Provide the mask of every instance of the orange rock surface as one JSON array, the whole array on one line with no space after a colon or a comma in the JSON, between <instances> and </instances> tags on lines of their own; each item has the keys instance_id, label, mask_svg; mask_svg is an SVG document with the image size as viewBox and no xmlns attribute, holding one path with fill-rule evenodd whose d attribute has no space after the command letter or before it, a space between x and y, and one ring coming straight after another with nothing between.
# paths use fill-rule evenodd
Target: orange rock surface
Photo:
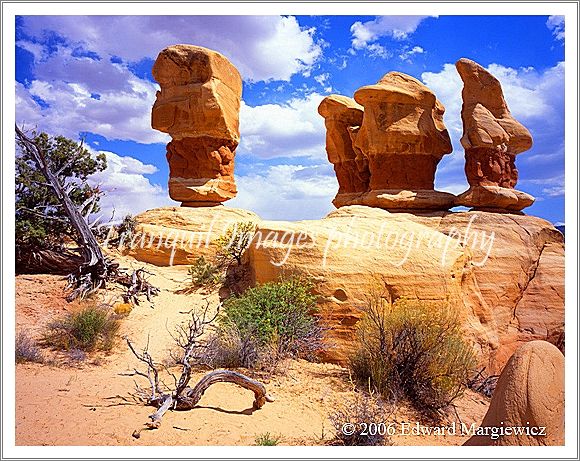
<instances>
[{"instance_id":1,"label":"orange rock surface","mask_svg":"<svg viewBox=\"0 0 580 461\"><path fill-rule=\"evenodd\" d=\"M363 116L363 107L351 98L339 95L330 95L323 99L318 108L319 114L325 118L326 134L326 148L329 161L333 164L339 185L339 194L357 192L367 192L369 185L369 175L368 160L359 149L355 150L351 137L356 129L362 124Z\"/></svg>"},{"instance_id":2,"label":"orange rock surface","mask_svg":"<svg viewBox=\"0 0 580 461\"><path fill-rule=\"evenodd\" d=\"M381 209L350 205L333 212L322 220L297 222L263 221L258 224L259 236L249 250L249 257L256 284L274 280L283 274L298 273L312 277L316 282L320 311L330 324L329 341L332 346L326 354L326 359L343 363L347 361L356 337L356 324L362 315L360 309L370 288L379 277L393 294L421 300L427 303L450 303L459 311L467 337L472 341L482 364L492 374L500 371L514 350L524 341L548 338L555 343L562 336L564 325L564 253L563 236L549 223L539 218L486 212L467 212L459 213L437 212L417 214L389 212Z\"/></svg>"},{"instance_id":3,"label":"orange rock surface","mask_svg":"<svg viewBox=\"0 0 580 461\"><path fill-rule=\"evenodd\" d=\"M239 114L242 86L240 73L225 57L215 51L192 45L175 45L162 50L153 66L153 76L160 86L152 112L152 127L171 135L172 139L167 148L167 157L170 169L169 189L170 197L186 205L195 206L211 205L223 202L235 196L237 192L233 174L235 150L239 142Z\"/></svg>"},{"instance_id":4,"label":"orange rock surface","mask_svg":"<svg viewBox=\"0 0 580 461\"><path fill-rule=\"evenodd\" d=\"M461 113L464 133L460 141L465 150L465 170L470 189L458 197L457 204L479 208L498 208L518 211L532 204L535 198L522 192L512 193L518 179L518 171L515 165L516 155L529 149L532 145L532 137L528 130L512 116L505 100L500 81L474 61L464 58L456 62L456 67L464 84L462 92L463 104Z\"/></svg>"},{"instance_id":5,"label":"orange rock surface","mask_svg":"<svg viewBox=\"0 0 580 461\"><path fill-rule=\"evenodd\" d=\"M533 428L544 428L545 435L535 435L531 432L509 434L493 439L488 435L474 435L464 445L529 446L564 445L564 356L556 347L545 341L531 341L519 347L513 355L501 373L488 410L481 424L482 427L497 428L508 427ZM536 434L542 432L536 429Z\"/></svg>"},{"instance_id":6,"label":"orange rock surface","mask_svg":"<svg viewBox=\"0 0 580 461\"><path fill-rule=\"evenodd\" d=\"M319 113L325 118L326 132L326 148L329 160L333 163L339 184L339 191L333 202L337 207L359 204L387 209L448 209L454 204L455 195L434 191L435 170L442 157L452 151L451 142L443 121L444 108L431 90L414 78L399 72L389 72L377 84L362 87L355 92L353 100L345 96L333 95L326 97L319 106Z\"/></svg>"}]
</instances>

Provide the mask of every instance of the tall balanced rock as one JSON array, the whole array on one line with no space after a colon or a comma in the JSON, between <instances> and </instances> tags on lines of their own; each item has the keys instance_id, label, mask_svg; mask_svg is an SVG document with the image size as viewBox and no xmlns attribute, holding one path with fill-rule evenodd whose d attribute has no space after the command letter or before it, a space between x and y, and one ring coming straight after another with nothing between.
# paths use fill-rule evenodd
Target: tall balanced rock
<instances>
[{"instance_id":1,"label":"tall balanced rock","mask_svg":"<svg viewBox=\"0 0 580 461\"><path fill-rule=\"evenodd\" d=\"M531 341L519 347L510 359L500 376L488 410L481 424L481 434L472 436L464 445L542 446L549 445L564 445L564 355L553 345L544 341ZM492 432L504 429L504 435L498 437ZM523 429L510 430L508 434L505 429L514 427Z\"/></svg>"},{"instance_id":2,"label":"tall balanced rock","mask_svg":"<svg viewBox=\"0 0 580 461\"><path fill-rule=\"evenodd\" d=\"M153 66L153 76L160 86L152 112L152 128L170 134L172 140L167 146L167 157L170 169L169 192L172 199L179 201L185 206L209 206L218 204L234 197L237 191L234 179L234 154L239 142L239 113L242 88L242 80L236 68L221 54L205 48L191 45L173 45L160 52Z\"/></svg>"},{"instance_id":3,"label":"tall balanced rock","mask_svg":"<svg viewBox=\"0 0 580 461\"><path fill-rule=\"evenodd\" d=\"M365 108L359 128L353 124L359 120L341 118L345 110L338 107L337 96L331 96L322 102L319 111L326 119L327 133L327 149L330 159L338 151L348 153L351 159L354 155L357 170L351 169L362 178L368 178L367 190L352 190L342 184L338 194L333 202L337 207L355 204L373 206L388 209L448 209L456 198L451 194L434 191L434 179L436 167L442 157L452 151L449 135L443 122L444 107L436 98L432 91L413 77L397 72L389 72L375 85L364 86L355 92L354 100ZM342 97L340 101L344 107L354 108L354 102L347 102L349 98ZM335 119L340 119L342 123L336 124ZM350 136L351 142L350 148L347 141ZM362 189L366 183L357 185Z\"/></svg>"},{"instance_id":4,"label":"tall balanced rock","mask_svg":"<svg viewBox=\"0 0 580 461\"><path fill-rule=\"evenodd\" d=\"M471 206L480 209L492 208L518 211L532 204L535 200L532 196L514 189L518 179L518 171L515 165L515 156L529 149L532 145L532 137L528 130L512 116L505 100L500 81L474 61L464 58L456 62L456 67L464 84L462 93L463 103L461 114L464 132L461 143L465 150L466 165L465 170L470 189L458 197L457 205Z\"/></svg>"},{"instance_id":5,"label":"tall balanced rock","mask_svg":"<svg viewBox=\"0 0 580 461\"><path fill-rule=\"evenodd\" d=\"M326 134L326 148L329 161L333 164L339 185L338 194L364 192L368 191L369 181L369 171L367 159L360 150L355 150L352 140L353 135L363 122L363 107L351 98L339 95L331 95L323 99L318 108L319 114L325 118Z\"/></svg>"}]
</instances>

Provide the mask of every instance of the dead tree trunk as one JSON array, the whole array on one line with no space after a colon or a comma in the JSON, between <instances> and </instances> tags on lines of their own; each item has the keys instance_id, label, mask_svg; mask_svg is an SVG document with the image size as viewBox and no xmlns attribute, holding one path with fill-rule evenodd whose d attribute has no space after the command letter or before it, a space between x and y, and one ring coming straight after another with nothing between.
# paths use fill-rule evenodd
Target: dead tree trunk
<instances>
[{"instance_id":1,"label":"dead tree trunk","mask_svg":"<svg viewBox=\"0 0 580 461\"><path fill-rule=\"evenodd\" d=\"M104 286L107 279L112 271L116 271L117 267L106 260L98 243L83 215L77 208L68 195L65 188L49 165L42 149L35 141L24 134L19 127L15 126L17 137L23 147L31 157L50 185L55 195L62 205L78 237L78 242L84 262L77 270L69 276L69 284L73 290L67 297L68 302L78 297L82 297L91 292Z\"/></svg>"},{"instance_id":2,"label":"dead tree trunk","mask_svg":"<svg viewBox=\"0 0 580 461\"><path fill-rule=\"evenodd\" d=\"M194 408L208 388L215 383L222 382L232 383L254 392L254 396L253 409L260 409L267 402L274 402L274 399L266 393L266 389L263 384L240 373L228 370L218 370L210 372L206 375L192 388L187 387L181 394L176 397L172 395L165 394L152 401L152 405L159 405L158 410L149 416L151 422L147 424L147 428L154 429L160 426L162 417L169 409L173 408L177 410L189 410Z\"/></svg>"}]
</instances>

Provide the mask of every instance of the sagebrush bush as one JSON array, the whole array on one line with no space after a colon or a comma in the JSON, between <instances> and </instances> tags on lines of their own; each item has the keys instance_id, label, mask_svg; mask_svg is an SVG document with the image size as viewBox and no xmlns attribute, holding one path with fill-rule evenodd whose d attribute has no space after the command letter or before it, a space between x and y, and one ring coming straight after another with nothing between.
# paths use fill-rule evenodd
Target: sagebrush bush
<instances>
[{"instance_id":1,"label":"sagebrush bush","mask_svg":"<svg viewBox=\"0 0 580 461\"><path fill-rule=\"evenodd\" d=\"M255 234L256 224L252 222L237 222L228 228L225 233L216 239L216 243L218 247L217 256L224 264L231 264L234 260L240 266L242 263L242 258L244 253L249 246Z\"/></svg>"},{"instance_id":2,"label":"sagebrush bush","mask_svg":"<svg viewBox=\"0 0 580 461\"><path fill-rule=\"evenodd\" d=\"M461 324L456 313L450 306L444 305L429 306L424 303L400 298L394 302L388 297L375 290L368 297L367 302L363 309L364 314L358 325L358 347L350 362L353 373L359 381L366 383L370 381L373 387L386 398L405 397L418 409L427 413L432 413L448 405L460 395L475 365L474 355L471 347L462 337Z\"/></svg>"},{"instance_id":3,"label":"sagebrush bush","mask_svg":"<svg viewBox=\"0 0 580 461\"><path fill-rule=\"evenodd\" d=\"M388 425L387 420L392 412L392 406L372 394L357 392L354 398L348 400L339 405L329 416L329 418L335 430L333 443L349 446L366 446L387 445L391 444L389 434L387 430Z\"/></svg>"},{"instance_id":4,"label":"sagebrush bush","mask_svg":"<svg viewBox=\"0 0 580 461\"><path fill-rule=\"evenodd\" d=\"M212 351L213 366L226 366L228 362L249 368L253 368L267 363L274 364L277 360L291 356L312 359L315 353L323 348L322 342L324 329L320 320L316 315L316 297L311 294L312 282L299 277L292 277L275 282L271 282L246 290L243 294L229 298L224 303L222 312L218 320L218 327L212 338L208 351Z\"/></svg>"},{"instance_id":5,"label":"sagebrush bush","mask_svg":"<svg viewBox=\"0 0 580 461\"><path fill-rule=\"evenodd\" d=\"M16 335L15 346L15 357L16 363L23 363L28 362L43 363L44 359L43 355L39 347L37 346L35 341L25 331L21 331Z\"/></svg>"},{"instance_id":6,"label":"sagebrush bush","mask_svg":"<svg viewBox=\"0 0 580 461\"><path fill-rule=\"evenodd\" d=\"M110 351L114 344L120 325L118 320L114 317L106 306L99 306L95 304L89 304L76 311L49 323L42 341L47 345L57 349L69 351L77 349L88 352L96 350Z\"/></svg>"},{"instance_id":7,"label":"sagebrush bush","mask_svg":"<svg viewBox=\"0 0 580 461\"><path fill-rule=\"evenodd\" d=\"M190 268L189 266L188 272L191 278L191 283L193 287L199 287L212 288L223 282L223 270L217 265L207 260L201 255Z\"/></svg>"}]
</instances>

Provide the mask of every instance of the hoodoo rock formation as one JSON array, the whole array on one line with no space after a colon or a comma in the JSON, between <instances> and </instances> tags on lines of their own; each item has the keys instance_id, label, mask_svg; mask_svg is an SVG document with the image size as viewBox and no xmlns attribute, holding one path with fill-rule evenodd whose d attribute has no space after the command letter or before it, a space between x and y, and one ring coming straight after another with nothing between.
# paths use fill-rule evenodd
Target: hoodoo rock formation
<instances>
[{"instance_id":1,"label":"hoodoo rock formation","mask_svg":"<svg viewBox=\"0 0 580 461\"><path fill-rule=\"evenodd\" d=\"M333 203L338 207L355 204L372 206L387 209L448 209L456 198L451 194L434 191L434 179L436 167L442 157L452 151L451 140L443 122L444 107L436 98L432 91L416 79L400 72L389 72L377 84L362 87L355 92L353 101L349 98L333 95L324 99L319 108L319 113L326 119L327 135L327 151L339 178L340 189ZM340 168L336 166L336 159L340 159ZM350 180L354 176L358 181Z\"/></svg>"},{"instance_id":2,"label":"hoodoo rock formation","mask_svg":"<svg viewBox=\"0 0 580 461\"><path fill-rule=\"evenodd\" d=\"M326 134L326 148L329 161L333 164L339 185L338 195L364 192L368 191L369 183L369 173L368 160L359 149L354 150L353 139L363 121L363 107L351 98L339 95L331 95L323 99L318 108L319 114L325 118Z\"/></svg>"},{"instance_id":3,"label":"hoodoo rock formation","mask_svg":"<svg viewBox=\"0 0 580 461\"><path fill-rule=\"evenodd\" d=\"M205 48L191 45L173 45L160 52L153 66L153 76L160 86L152 112L152 127L171 136L172 140L167 146L167 157L170 169L169 192L172 199L179 201L185 206L209 206L218 204L234 197L237 191L234 179L234 154L239 142L239 113L242 88L242 80L236 68L221 54Z\"/></svg>"},{"instance_id":4,"label":"hoodoo rock formation","mask_svg":"<svg viewBox=\"0 0 580 461\"><path fill-rule=\"evenodd\" d=\"M494 438L489 435L474 435L464 445L529 446L564 445L564 356L556 347L546 341L531 341L519 347L513 355L501 373L488 410L481 424L482 428L496 429L515 428L523 428L523 430L514 430L507 434Z\"/></svg>"},{"instance_id":5,"label":"hoodoo rock formation","mask_svg":"<svg viewBox=\"0 0 580 461\"><path fill-rule=\"evenodd\" d=\"M462 93L463 103L461 114L464 132L461 143L465 150L465 171L470 188L458 197L456 204L481 209L503 209L513 211L519 211L535 202L533 197L523 192L514 189L518 179L518 171L515 165L516 155L528 150L532 145L532 137L528 130L512 116L505 100L500 82L480 65L470 59L462 58L455 65L464 84Z\"/></svg>"},{"instance_id":6,"label":"hoodoo rock formation","mask_svg":"<svg viewBox=\"0 0 580 461\"><path fill-rule=\"evenodd\" d=\"M435 170L442 157L453 150L443 120L444 108L432 91L416 79L398 72L387 73L377 84L361 87L352 98L336 95L326 96L317 109L325 120L327 157L334 166L340 188L333 202L339 209L322 219L296 222L264 221L250 211L225 208L166 208L150 210L136 217L138 235L146 235L145 244L127 250L136 259L159 265L192 264L199 256L212 257L216 250L215 240L236 222L254 221L257 233L245 256L254 285L269 282L287 274L301 274L314 280L320 313L328 323L326 360L346 363L355 345L357 326L368 291L380 280L393 296L453 306L464 322L464 331L489 374L499 373L515 350L525 342L544 338L561 348L564 340L564 236L544 219L506 211L518 211L534 202L532 197L514 190L517 179L514 157L532 146L530 133L510 115L499 81L473 61L461 59L456 66L464 82L462 112L467 176L471 188L459 197L434 190ZM152 126L172 136L168 149L171 197L188 205L218 204L234 196L233 157L239 140L238 121L242 82L236 69L219 53L190 45L176 45L161 51L152 72L161 86L152 114ZM468 212L447 212L455 204L476 208Z\"/></svg>"}]
</instances>

